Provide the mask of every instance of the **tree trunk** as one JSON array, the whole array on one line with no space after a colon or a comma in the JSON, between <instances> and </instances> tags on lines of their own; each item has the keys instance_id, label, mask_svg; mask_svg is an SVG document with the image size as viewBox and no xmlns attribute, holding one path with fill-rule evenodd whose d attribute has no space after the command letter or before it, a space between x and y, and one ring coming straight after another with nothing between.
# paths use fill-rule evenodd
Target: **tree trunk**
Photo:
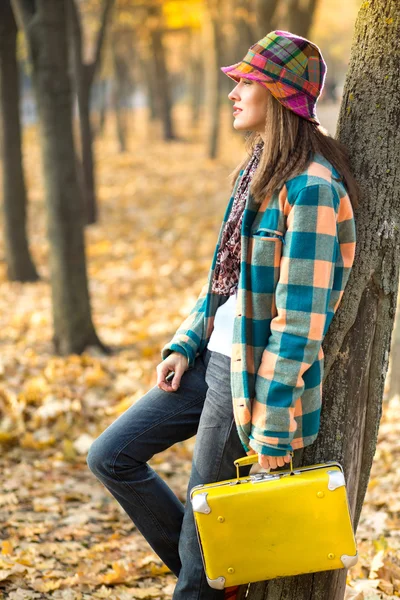
<instances>
[{"instance_id":1,"label":"tree trunk","mask_svg":"<svg viewBox=\"0 0 400 600\"><path fill-rule=\"evenodd\" d=\"M33 67L32 73L41 129L41 142L44 170L48 233L50 248L50 261L55 349L62 354L80 353L89 345L100 345L92 323L87 278L83 229L84 219L82 199L78 183L73 140L71 89L67 68L66 12L65 0L12 0L13 6L23 24Z\"/></svg>"},{"instance_id":2,"label":"tree trunk","mask_svg":"<svg viewBox=\"0 0 400 600\"><path fill-rule=\"evenodd\" d=\"M113 101L116 120L117 136L119 144L119 152L125 152L127 147L126 142L126 134L127 128L125 120L125 111L124 106L127 95L127 90L129 87L129 82L128 65L123 54L118 51L117 46L118 41L116 35L112 44L112 55L114 71L113 90Z\"/></svg>"},{"instance_id":3,"label":"tree trunk","mask_svg":"<svg viewBox=\"0 0 400 600\"><path fill-rule=\"evenodd\" d=\"M198 125L200 120L200 110L203 98L203 81L204 75L203 64L198 48L201 47L201 41L197 32L197 30L192 30L190 34L190 39L189 43L190 51L190 67L188 75L188 89L191 117L191 121L190 125L194 127Z\"/></svg>"},{"instance_id":4,"label":"tree trunk","mask_svg":"<svg viewBox=\"0 0 400 600\"><path fill-rule=\"evenodd\" d=\"M287 17L288 21L288 30L297 35L307 38L312 24L318 0L289 0Z\"/></svg>"},{"instance_id":5,"label":"tree trunk","mask_svg":"<svg viewBox=\"0 0 400 600\"><path fill-rule=\"evenodd\" d=\"M151 20L150 24L151 44L156 76L155 86L159 108L159 112L162 120L165 141L176 139L172 118L172 105L170 87L168 75L168 70L165 58L165 50L163 42L163 34L159 24L160 15L158 7L149 7L149 13Z\"/></svg>"},{"instance_id":6,"label":"tree trunk","mask_svg":"<svg viewBox=\"0 0 400 600\"><path fill-rule=\"evenodd\" d=\"M400 173L398 169L398 158L400 151L400 81L398 75L400 67L400 8L396 0L371 0L362 4L357 20L336 137L349 147L352 170L360 183L362 200L355 214L357 225L357 242L355 262L341 303L324 340L325 364L322 413L319 436L313 444L300 451L295 451L294 467L338 459L344 469L354 530L356 531L368 483L375 450L382 409L382 401L389 356L398 289L399 265ZM340 569L273 580L250 585L247 600L342 600L345 593L347 569Z\"/></svg>"},{"instance_id":7,"label":"tree trunk","mask_svg":"<svg viewBox=\"0 0 400 600\"><path fill-rule=\"evenodd\" d=\"M234 0L234 23L236 40L235 41L235 53L241 58L245 56L249 47L257 41L254 37L254 29L252 25L251 16L253 9L253 0ZM215 6L216 12L219 10L218 3Z\"/></svg>"},{"instance_id":8,"label":"tree trunk","mask_svg":"<svg viewBox=\"0 0 400 600\"><path fill-rule=\"evenodd\" d=\"M95 136L102 135L104 131L105 127L105 123L107 114L108 104L107 81L108 80L102 79L99 85L98 94L99 103L98 116L97 128L93 131Z\"/></svg>"},{"instance_id":9,"label":"tree trunk","mask_svg":"<svg viewBox=\"0 0 400 600\"><path fill-rule=\"evenodd\" d=\"M104 42L107 24L114 0L103 0L103 5L101 23L97 38L94 59L85 65L82 56L82 33L79 13L74 0L68 0L68 23L70 28L71 50L71 58L73 78L78 100L83 178L84 185L86 212L86 223L91 224L97 222L97 206L95 184L95 165L93 155L93 135L90 117L90 95L95 73L99 69L102 49Z\"/></svg>"},{"instance_id":10,"label":"tree trunk","mask_svg":"<svg viewBox=\"0 0 400 600\"><path fill-rule=\"evenodd\" d=\"M151 55L148 55L144 63L141 63L144 65L146 73L146 79L148 94L148 99L150 110L150 121L154 122L161 118L161 114L158 100L157 79L156 70Z\"/></svg>"},{"instance_id":11,"label":"tree trunk","mask_svg":"<svg viewBox=\"0 0 400 600\"><path fill-rule=\"evenodd\" d=\"M396 317L395 322L393 339L391 347L390 364L390 382L388 388L388 398L391 398L396 395L400 395L400 369L397 371L397 367L400 363L400 311L399 309L400 297L399 293L397 304Z\"/></svg>"},{"instance_id":12,"label":"tree trunk","mask_svg":"<svg viewBox=\"0 0 400 600\"><path fill-rule=\"evenodd\" d=\"M38 280L38 276L29 251L26 230L27 220L26 213L27 197L22 163L21 142L21 129L19 107L20 103L18 66L16 56L16 44L17 28L9 0L4 0L0 4L0 83L1 105L0 115L2 134L3 196L4 206L4 227L5 255L8 276L10 280L25 282Z\"/></svg>"},{"instance_id":13,"label":"tree trunk","mask_svg":"<svg viewBox=\"0 0 400 600\"><path fill-rule=\"evenodd\" d=\"M95 185L95 166L93 154L93 136L90 115L90 101L91 83L89 78L85 73L90 67L86 65L82 65L82 78L79 86L78 97L81 149L84 187L85 191L86 219L86 224L92 224L96 222L98 218L98 212Z\"/></svg>"},{"instance_id":14,"label":"tree trunk","mask_svg":"<svg viewBox=\"0 0 400 600\"><path fill-rule=\"evenodd\" d=\"M255 6L256 14L256 29L255 33L257 36L257 40L254 40L254 42L263 37L273 30L275 25L274 21L274 17L278 4L278 0L270 0L266 3L265 0L256 0Z\"/></svg>"},{"instance_id":15,"label":"tree trunk","mask_svg":"<svg viewBox=\"0 0 400 600\"><path fill-rule=\"evenodd\" d=\"M214 0L208 0L208 7L209 9L203 31L204 35L204 47L208 49L204 57L206 64L205 72L206 80L206 114L208 123L207 148L207 156L212 159L216 157L218 149L221 97L221 73L220 69L221 61L221 29L218 16L217 6Z\"/></svg>"}]
</instances>

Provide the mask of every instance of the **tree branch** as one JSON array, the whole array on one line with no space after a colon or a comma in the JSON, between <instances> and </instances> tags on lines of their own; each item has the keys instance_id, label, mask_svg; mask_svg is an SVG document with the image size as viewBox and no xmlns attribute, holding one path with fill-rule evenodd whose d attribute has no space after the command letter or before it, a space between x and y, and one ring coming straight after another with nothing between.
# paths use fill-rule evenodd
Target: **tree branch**
<instances>
[{"instance_id":1,"label":"tree branch","mask_svg":"<svg viewBox=\"0 0 400 600\"><path fill-rule=\"evenodd\" d=\"M114 4L114 0L103 0L103 9L101 21L101 25L98 33L95 52L93 61L90 63L90 67L89 71L90 75L90 79L89 86L92 82L100 63L101 54L104 42L109 15Z\"/></svg>"},{"instance_id":2,"label":"tree branch","mask_svg":"<svg viewBox=\"0 0 400 600\"><path fill-rule=\"evenodd\" d=\"M31 21L35 14L35 4L34 0L11 0L11 4L13 9L14 15L20 29L25 31L30 27Z\"/></svg>"}]
</instances>

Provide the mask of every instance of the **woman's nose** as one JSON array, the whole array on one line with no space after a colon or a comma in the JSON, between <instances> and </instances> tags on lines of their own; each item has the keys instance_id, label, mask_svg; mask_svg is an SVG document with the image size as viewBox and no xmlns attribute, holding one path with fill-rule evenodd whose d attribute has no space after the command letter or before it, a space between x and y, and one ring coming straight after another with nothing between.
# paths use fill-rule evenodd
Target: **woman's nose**
<instances>
[{"instance_id":1,"label":"woman's nose","mask_svg":"<svg viewBox=\"0 0 400 600\"><path fill-rule=\"evenodd\" d=\"M238 98L238 96L236 92L235 93L236 87L228 94L228 98L231 100L239 99Z\"/></svg>"}]
</instances>

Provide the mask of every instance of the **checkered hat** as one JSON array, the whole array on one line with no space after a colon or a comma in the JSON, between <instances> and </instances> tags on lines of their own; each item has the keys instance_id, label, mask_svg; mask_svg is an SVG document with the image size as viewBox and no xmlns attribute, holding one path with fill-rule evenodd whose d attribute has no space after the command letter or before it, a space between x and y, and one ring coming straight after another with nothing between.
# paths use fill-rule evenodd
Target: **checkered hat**
<instances>
[{"instance_id":1,"label":"checkered hat","mask_svg":"<svg viewBox=\"0 0 400 600\"><path fill-rule=\"evenodd\" d=\"M221 68L222 71L235 81L245 78L254 80L265 86L282 105L305 119L319 124L316 112L316 102L323 88L327 67L319 48L307 39L285 31L277 30L271 32L249 48L245 57L238 63Z\"/></svg>"}]
</instances>

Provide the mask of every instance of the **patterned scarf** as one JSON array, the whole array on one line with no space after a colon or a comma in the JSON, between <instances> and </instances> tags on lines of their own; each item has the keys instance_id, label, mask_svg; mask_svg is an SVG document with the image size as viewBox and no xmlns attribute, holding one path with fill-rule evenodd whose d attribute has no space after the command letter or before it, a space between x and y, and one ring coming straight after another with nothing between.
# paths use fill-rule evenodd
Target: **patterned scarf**
<instances>
[{"instance_id":1,"label":"patterned scarf","mask_svg":"<svg viewBox=\"0 0 400 600\"><path fill-rule=\"evenodd\" d=\"M248 190L253 175L259 163L264 143L261 141L255 147L252 155L242 175L236 191L231 211L223 231L217 257L212 285L212 292L223 295L231 295L235 294L238 284L240 269L241 239L241 227Z\"/></svg>"}]
</instances>

